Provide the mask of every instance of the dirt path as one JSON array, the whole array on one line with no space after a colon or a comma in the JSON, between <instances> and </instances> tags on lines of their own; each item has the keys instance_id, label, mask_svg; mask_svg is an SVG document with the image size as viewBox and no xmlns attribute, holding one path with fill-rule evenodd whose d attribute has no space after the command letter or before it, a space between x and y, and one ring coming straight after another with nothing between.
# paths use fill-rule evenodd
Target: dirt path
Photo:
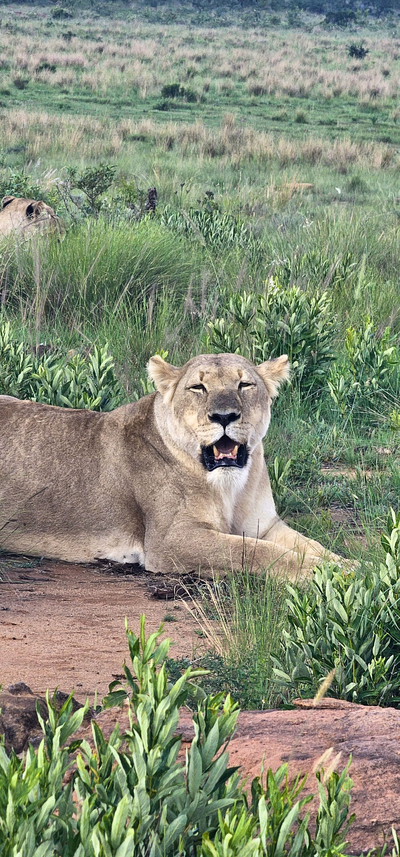
<instances>
[{"instance_id":1,"label":"dirt path","mask_svg":"<svg viewBox=\"0 0 400 857\"><path fill-rule=\"evenodd\" d=\"M152 589L165 583L162 578L139 572L129 574L94 567L47 561L41 564L22 558L1 557L0 562L0 683L4 688L22 680L36 693L41 694L56 687L66 692L73 691L77 700L83 700L88 696L92 704L96 690L99 701L108 692L108 683L121 674L123 660L128 657L124 620L127 616L131 630L138 631L140 614L146 613L146 633L156 630L166 615L177 620L165 623L165 633L173 642L170 652L171 657L190 656L198 640L195 625L180 598L166 601L154 599Z\"/></svg>"}]
</instances>

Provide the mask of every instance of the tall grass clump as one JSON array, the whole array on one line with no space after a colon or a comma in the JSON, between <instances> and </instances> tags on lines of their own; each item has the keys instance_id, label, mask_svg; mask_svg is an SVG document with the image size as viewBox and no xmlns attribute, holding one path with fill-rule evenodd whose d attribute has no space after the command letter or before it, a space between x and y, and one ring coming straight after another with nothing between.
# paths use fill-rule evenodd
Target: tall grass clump
<instances>
[{"instance_id":1,"label":"tall grass clump","mask_svg":"<svg viewBox=\"0 0 400 857\"><path fill-rule=\"evenodd\" d=\"M8 241L3 259L3 305L26 318L34 305L39 290L42 314L51 316L61 310L65 320L82 321L88 313L92 320L101 320L104 313L116 312L123 304L129 306L143 293L148 295L164 288L168 291L171 303L181 302L196 271L196 252L158 224L146 221L132 224L123 223L111 225L100 219L86 221L70 230L62 242L52 240L21 245L12 240Z\"/></svg>"},{"instance_id":2,"label":"tall grass clump","mask_svg":"<svg viewBox=\"0 0 400 857\"><path fill-rule=\"evenodd\" d=\"M285 617L285 602L282 582L272 569L262 580L247 570L240 574L229 574L225 580L205 587L189 608L211 647L210 653L201 657L201 665L210 670L210 677L204 680L207 688L215 691L216 687L228 689L243 709L265 709L275 707L278 701L272 658L279 644Z\"/></svg>"},{"instance_id":3,"label":"tall grass clump","mask_svg":"<svg viewBox=\"0 0 400 857\"><path fill-rule=\"evenodd\" d=\"M400 241L399 230L390 213L388 195L389 187L385 198L380 199L381 212L354 207L350 210L329 205L315 207L311 221L294 214L290 206L275 218L279 229L265 228L262 238L266 254L266 264L272 274L284 286L296 285L308 292L324 289L329 291L339 331L350 325L357 325L367 314L375 325L385 323L399 329L396 294L397 285L396 260L400 251ZM388 226L382 231L382 222Z\"/></svg>"}]
</instances>

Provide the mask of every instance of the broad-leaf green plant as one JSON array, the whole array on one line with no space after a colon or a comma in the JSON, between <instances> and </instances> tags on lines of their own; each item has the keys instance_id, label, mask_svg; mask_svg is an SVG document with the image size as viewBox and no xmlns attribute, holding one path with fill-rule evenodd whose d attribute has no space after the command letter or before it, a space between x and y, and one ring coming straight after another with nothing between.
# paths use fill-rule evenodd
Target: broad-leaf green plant
<instances>
[{"instance_id":1,"label":"broad-leaf green plant","mask_svg":"<svg viewBox=\"0 0 400 857\"><path fill-rule=\"evenodd\" d=\"M307 591L287 585L288 627L283 631L282 655L275 659L275 677L283 683L286 690L301 696L315 696L328 673L334 670L334 678L326 694L358 703L380 705L398 703L400 699L400 612L399 608L400 586L400 516L391 511L388 522L388 532L381 538L386 558L377 568L369 566L351 571L346 571L331 564L324 564L316 570Z\"/></svg>"},{"instance_id":2,"label":"broad-leaf green plant","mask_svg":"<svg viewBox=\"0 0 400 857\"><path fill-rule=\"evenodd\" d=\"M345 340L345 356L333 369L328 380L330 394L343 419L350 416L360 419L375 420L381 416L382 408L387 400L392 406L397 402L400 385L398 367L400 361L396 338L387 327L381 336L376 330L368 317L362 327L348 327Z\"/></svg>"},{"instance_id":3,"label":"broad-leaf green plant","mask_svg":"<svg viewBox=\"0 0 400 857\"><path fill-rule=\"evenodd\" d=\"M72 408L84 408L99 411L112 411L122 400L122 389L115 374L114 361L108 350L108 345L102 346L95 345L90 353L85 356L75 353L65 355L55 351L36 353L28 346L14 337L9 321L0 325L0 394L11 395L21 399L29 399L48 404Z\"/></svg>"},{"instance_id":4,"label":"broad-leaf green plant","mask_svg":"<svg viewBox=\"0 0 400 857\"><path fill-rule=\"evenodd\" d=\"M327 292L308 294L297 286L284 287L271 277L263 294L256 296L245 292L231 294L227 301L224 315L208 324L207 347L213 351L231 351L241 354L257 363L286 353L292 366L294 383L306 390L322 386L325 382L327 373L335 356L332 346L333 330L333 317L330 297Z\"/></svg>"}]
</instances>

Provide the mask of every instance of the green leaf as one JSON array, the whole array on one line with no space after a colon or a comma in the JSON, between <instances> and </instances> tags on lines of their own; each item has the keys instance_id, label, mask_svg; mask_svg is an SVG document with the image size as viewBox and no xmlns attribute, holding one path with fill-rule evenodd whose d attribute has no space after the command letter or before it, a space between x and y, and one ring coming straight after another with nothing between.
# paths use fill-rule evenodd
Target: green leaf
<instances>
[{"instance_id":1,"label":"green leaf","mask_svg":"<svg viewBox=\"0 0 400 857\"><path fill-rule=\"evenodd\" d=\"M188 792L193 800L200 787L203 775L202 760L196 741L193 741L188 756Z\"/></svg>"},{"instance_id":2,"label":"green leaf","mask_svg":"<svg viewBox=\"0 0 400 857\"><path fill-rule=\"evenodd\" d=\"M162 847L167 851L177 840L180 835L184 832L187 822L187 815L183 813L179 815L166 827L162 841Z\"/></svg>"},{"instance_id":3,"label":"green leaf","mask_svg":"<svg viewBox=\"0 0 400 857\"><path fill-rule=\"evenodd\" d=\"M125 831L126 822L131 810L132 801L130 796L126 794L122 798L117 805L112 823L111 832L111 845L113 849L118 848L122 841Z\"/></svg>"},{"instance_id":4,"label":"green leaf","mask_svg":"<svg viewBox=\"0 0 400 857\"><path fill-rule=\"evenodd\" d=\"M285 846L292 827L298 816L300 808L300 803L296 802L285 817L281 825L275 851L275 857L282 857L285 853Z\"/></svg>"}]
</instances>

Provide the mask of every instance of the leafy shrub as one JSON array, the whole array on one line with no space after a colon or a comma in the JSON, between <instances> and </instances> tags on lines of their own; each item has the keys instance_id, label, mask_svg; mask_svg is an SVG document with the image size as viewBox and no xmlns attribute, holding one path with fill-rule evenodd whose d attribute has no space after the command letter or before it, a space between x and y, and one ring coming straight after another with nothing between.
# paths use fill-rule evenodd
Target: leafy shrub
<instances>
[{"instance_id":1,"label":"leafy shrub","mask_svg":"<svg viewBox=\"0 0 400 857\"><path fill-rule=\"evenodd\" d=\"M30 77L26 77L20 74L17 74L13 79L13 83L15 87L19 90L25 90L28 85L30 81Z\"/></svg>"},{"instance_id":2,"label":"leafy shrub","mask_svg":"<svg viewBox=\"0 0 400 857\"><path fill-rule=\"evenodd\" d=\"M343 27L350 25L356 21L356 13L352 10L346 7L347 6L343 6L337 9L331 9L326 13L324 23Z\"/></svg>"},{"instance_id":3,"label":"leafy shrub","mask_svg":"<svg viewBox=\"0 0 400 857\"><path fill-rule=\"evenodd\" d=\"M56 20L64 20L69 19L73 17L73 13L71 10L61 7L57 6L53 8L51 13L51 17Z\"/></svg>"},{"instance_id":4,"label":"leafy shrub","mask_svg":"<svg viewBox=\"0 0 400 857\"><path fill-rule=\"evenodd\" d=\"M101 197L113 183L116 170L116 166L104 163L100 163L98 166L86 168L80 172L75 168L69 168L67 172L67 180L59 187L67 206L71 202L80 209L83 213L98 216L101 206ZM81 190L84 195L83 201L76 198L73 194L74 189Z\"/></svg>"},{"instance_id":5,"label":"leafy shrub","mask_svg":"<svg viewBox=\"0 0 400 857\"><path fill-rule=\"evenodd\" d=\"M183 99L189 103L193 103L197 101L197 95L191 88L182 86L178 83L174 83L170 84L166 84L162 87L161 94L162 98L170 98L172 99L179 98Z\"/></svg>"},{"instance_id":6,"label":"leafy shrub","mask_svg":"<svg viewBox=\"0 0 400 857\"><path fill-rule=\"evenodd\" d=\"M0 198L9 195L36 199L38 198L47 200L43 195L39 185L35 183L29 175L23 172L16 172L11 169L3 172L0 176Z\"/></svg>"},{"instance_id":7,"label":"leafy shrub","mask_svg":"<svg viewBox=\"0 0 400 857\"><path fill-rule=\"evenodd\" d=\"M362 43L351 43L347 48L348 55L352 58L359 60L361 60L365 58L370 51L364 47Z\"/></svg>"},{"instance_id":8,"label":"leafy shrub","mask_svg":"<svg viewBox=\"0 0 400 857\"><path fill-rule=\"evenodd\" d=\"M237 722L238 708L221 693L201 700L193 717L195 735L183 763L176 761L183 737L176 733L180 706L185 702L192 682L200 672L189 667L173 685L169 683L165 663L170 641L159 642L161 628L146 640L143 616L139 636L127 631L131 668L123 666L130 694L111 688L106 703L127 698L131 728L121 737L118 724L107 742L96 722L92 722L94 749L83 739L65 746L81 723L87 707L72 714L70 698L58 713L54 703L48 698L48 722L41 721L44 737L36 753L32 746L22 760L0 747L0 851L3 857L57 857L137 857L256 857L267 856L310 857L323 853L343 854L344 836L351 820L348 816L351 781L346 767L341 774L332 773L325 784L321 772L317 775L320 800L314 837L309 830L309 814L301 812L312 796L300 797L305 780L288 785L288 764L282 765L275 774L268 770L264 787L260 777L253 780L250 797L239 781L238 769L228 767L229 758L226 748ZM72 763L71 752L79 750L67 784L64 778Z\"/></svg>"},{"instance_id":9,"label":"leafy shrub","mask_svg":"<svg viewBox=\"0 0 400 857\"><path fill-rule=\"evenodd\" d=\"M334 357L332 349L333 323L330 298L327 292L317 293L311 296L296 286L284 288L271 278L264 294L256 296L245 293L232 295L228 301L225 316L209 323L207 345L212 350L239 353L257 362L286 353L291 363L296 383L304 390L323 384Z\"/></svg>"},{"instance_id":10,"label":"leafy shrub","mask_svg":"<svg viewBox=\"0 0 400 857\"><path fill-rule=\"evenodd\" d=\"M399 374L397 370L400 361L396 340L388 327L380 337L374 329L371 321L368 317L363 328L356 329L352 327L347 330L345 342L345 358L332 371L328 380L328 385L331 397L343 417L350 416L375 419L380 416L383 400L388 399L392 403L396 400L399 390Z\"/></svg>"},{"instance_id":11,"label":"leafy shrub","mask_svg":"<svg viewBox=\"0 0 400 857\"><path fill-rule=\"evenodd\" d=\"M101 347L95 345L92 352L86 358L76 353L66 357L57 352L44 353L40 356L35 355L25 344L14 339L12 335L10 324L6 322L0 325L0 394L14 395L22 399L31 399L43 403L65 407L90 409L98 411L111 411L122 401L122 392L114 372L114 362L108 351L108 346Z\"/></svg>"},{"instance_id":12,"label":"leafy shrub","mask_svg":"<svg viewBox=\"0 0 400 857\"><path fill-rule=\"evenodd\" d=\"M263 255L262 249L258 241L252 235L248 226L239 218L220 210L209 201L203 207L196 209L191 207L187 212L173 210L171 206L167 205L164 210L162 217L162 221L167 227L192 239L217 252L237 248L245 251L250 262L258 263Z\"/></svg>"},{"instance_id":13,"label":"leafy shrub","mask_svg":"<svg viewBox=\"0 0 400 857\"><path fill-rule=\"evenodd\" d=\"M346 188L348 192L353 193L359 192L360 193L366 193L368 190L368 186L362 177L358 175L353 175L347 183Z\"/></svg>"},{"instance_id":14,"label":"leafy shrub","mask_svg":"<svg viewBox=\"0 0 400 857\"><path fill-rule=\"evenodd\" d=\"M388 522L388 533L381 538L386 555L385 563L381 563L378 569L369 568L347 573L327 563L316 570L309 589L304 592L289 585L287 602L289 628L284 631L284 655L276 660L275 673L287 688L299 695L316 695L321 683L333 669L335 673L327 695L365 704L391 704L400 702L400 516L391 511Z\"/></svg>"}]
</instances>

